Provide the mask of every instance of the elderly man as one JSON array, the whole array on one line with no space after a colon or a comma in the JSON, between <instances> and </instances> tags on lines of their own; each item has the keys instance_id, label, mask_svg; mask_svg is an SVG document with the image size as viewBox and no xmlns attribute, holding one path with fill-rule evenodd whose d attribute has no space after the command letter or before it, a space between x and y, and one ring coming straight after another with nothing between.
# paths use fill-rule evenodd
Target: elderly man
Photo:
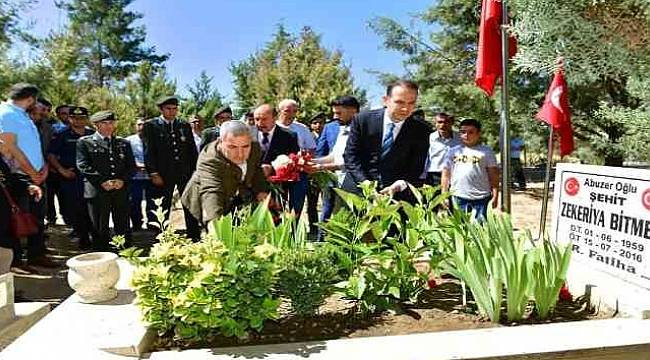
<instances>
[{"instance_id":1,"label":"elderly man","mask_svg":"<svg viewBox=\"0 0 650 360\"><path fill-rule=\"evenodd\" d=\"M88 211L92 222L94 234L98 236L93 238L93 248L98 251L104 251L109 250L109 218L112 218L115 234L125 236L128 244L130 240L128 186L136 166L130 143L126 139L114 135L116 127L116 115L110 111L101 111L93 114L90 118L97 130L93 135L84 136L78 140L76 161L78 169L84 179L84 196L88 201Z\"/></svg>"},{"instance_id":2,"label":"elderly man","mask_svg":"<svg viewBox=\"0 0 650 360\"><path fill-rule=\"evenodd\" d=\"M295 100L291 99L284 99L278 105L278 119L275 123L279 126L297 134L298 144L301 151L308 152L313 154L316 149L316 142L311 132L307 126L299 122L295 121L299 106ZM308 178L306 173L302 173L299 181L293 184L289 187L290 199L290 208L299 216L302 210L307 192L308 186Z\"/></svg>"},{"instance_id":3,"label":"elderly man","mask_svg":"<svg viewBox=\"0 0 650 360\"><path fill-rule=\"evenodd\" d=\"M196 170L182 195L181 200L183 204L199 222L206 224L219 217L251 203L264 200L268 194L269 188L260 165L262 154L259 144L252 141L252 136L247 125L239 121L227 121L220 126L220 138L216 141L209 144L204 148L199 156Z\"/></svg>"}]
</instances>

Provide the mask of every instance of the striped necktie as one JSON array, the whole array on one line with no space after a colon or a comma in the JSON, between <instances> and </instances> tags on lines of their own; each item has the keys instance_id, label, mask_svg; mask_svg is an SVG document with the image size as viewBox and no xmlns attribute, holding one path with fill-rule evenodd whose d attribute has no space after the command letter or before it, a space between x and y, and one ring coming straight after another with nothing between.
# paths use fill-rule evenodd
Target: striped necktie
<instances>
[{"instance_id":1,"label":"striped necktie","mask_svg":"<svg viewBox=\"0 0 650 360\"><path fill-rule=\"evenodd\" d=\"M388 126L388 130L383 139L382 144L382 152L381 157L384 158L392 148L394 140L393 139L393 131L395 127L395 125L392 121Z\"/></svg>"}]
</instances>

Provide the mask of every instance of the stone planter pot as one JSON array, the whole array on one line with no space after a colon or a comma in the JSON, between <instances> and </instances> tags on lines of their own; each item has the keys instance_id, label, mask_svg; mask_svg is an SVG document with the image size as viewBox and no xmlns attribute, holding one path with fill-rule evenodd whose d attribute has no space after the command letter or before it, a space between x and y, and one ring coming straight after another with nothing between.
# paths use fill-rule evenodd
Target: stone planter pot
<instances>
[{"instance_id":1,"label":"stone planter pot","mask_svg":"<svg viewBox=\"0 0 650 360\"><path fill-rule=\"evenodd\" d=\"M65 264L69 267L68 278L69 286L74 289L79 297L81 302L86 303L95 303L110 300L117 296L117 291L114 287L119 279L120 272L117 262L118 255L110 252L94 252L76 256L68 260Z\"/></svg>"}]
</instances>

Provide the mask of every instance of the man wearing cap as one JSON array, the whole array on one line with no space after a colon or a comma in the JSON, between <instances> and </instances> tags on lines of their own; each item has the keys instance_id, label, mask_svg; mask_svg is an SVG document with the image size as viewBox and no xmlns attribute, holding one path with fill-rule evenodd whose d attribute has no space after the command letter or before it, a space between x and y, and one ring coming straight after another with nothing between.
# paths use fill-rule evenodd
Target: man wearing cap
<instances>
[{"instance_id":1,"label":"man wearing cap","mask_svg":"<svg viewBox=\"0 0 650 360\"><path fill-rule=\"evenodd\" d=\"M130 242L128 190L128 184L135 170L135 162L130 143L125 139L114 135L116 119L114 113L107 111L99 111L91 116L90 120L94 123L97 131L95 134L83 137L79 140L77 148L77 166L84 179L84 198L89 199L88 210L96 237L93 238L93 249L100 250L109 250L109 219L112 215L115 235L123 235Z\"/></svg>"},{"instance_id":2,"label":"man wearing cap","mask_svg":"<svg viewBox=\"0 0 650 360\"><path fill-rule=\"evenodd\" d=\"M144 124L143 137L145 148L145 164L153 185L153 198L163 198L162 207L168 218L172 203L172 196L176 187L181 195L187 183L195 170L198 154L195 144L191 127L187 122L176 118L179 101L176 96L167 96L157 103L162 116L149 120ZM200 228L198 223L188 210L184 208L185 223L188 237L198 240L200 236Z\"/></svg>"},{"instance_id":3,"label":"man wearing cap","mask_svg":"<svg viewBox=\"0 0 650 360\"><path fill-rule=\"evenodd\" d=\"M77 147L79 139L85 136L92 135L95 131L87 126L88 122L88 110L84 107L70 107L69 127L59 133L55 134L50 146L48 156L49 165L61 176L61 190L60 207L64 218L68 220L79 240L79 246L81 250L90 249L91 245L90 236L92 230L86 202L83 195L84 191L83 177L77 167Z\"/></svg>"},{"instance_id":4,"label":"man wearing cap","mask_svg":"<svg viewBox=\"0 0 650 360\"><path fill-rule=\"evenodd\" d=\"M224 122L232 120L232 112L231 107L227 105L217 110L217 111L214 115L214 127L210 127L204 130L202 134L201 149L202 149L209 143L214 141L219 137L220 131L220 127Z\"/></svg>"},{"instance_id":5,"label":"man wearing cap","mask_svg":"<svg viewBox=\"0 0 650 360\"><path fill-rule=\"evenodd\" d=\"M28 111L36 104L39 89L34 85L23 83L19 83L12 86L9 91L8 100L0 105L0 139L4 144L4 153L8 162L12 172L18 176L28 176L33 184L41 186L47 177L48 170L43 157L41 141L38 129L28 115ZM27 256L29 265L48 267L56 265L45 256L44 231L44 220L40 217L44 214L45 204L45 199L34 200L27 194L14 199L24 211L28 211L38 219L38 233L29 237L27 243ZM22 247L20 242L15 242L13 266L22 265Z\"/></svg>"}]
</instances>

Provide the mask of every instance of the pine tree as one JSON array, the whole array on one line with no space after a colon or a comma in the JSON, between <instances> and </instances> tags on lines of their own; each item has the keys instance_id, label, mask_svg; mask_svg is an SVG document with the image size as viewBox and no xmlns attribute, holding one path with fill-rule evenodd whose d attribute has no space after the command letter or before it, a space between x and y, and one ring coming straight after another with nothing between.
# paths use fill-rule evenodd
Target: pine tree
<instances>
[{"instance_id":1,"label":"pine tree","mask_svg":"<svg viewBox=\"0 0 650 360\"><path fill-rule=\"evenodd\" d=\"M650 4L645 0L621 0L613 1L576 0L568 2L549 2L541 0L515 0L512 5L517 19L514 28L520 43L520 50L515 60L519 68L525 71L549 76L556 65L556 59L561 55L565 60L565 69L571 92L571 100L577 137L585 141L595 153L594 162L602 162L606 165L621 166L625 160L650 160L650 140L648 120L650 116L650 97L648 91L650 84L647 75L650 64Z\"/></svg>"},{"instance_id":2,"label":"pine tree","mask_svg":"<svg viewBox=\"0 0 650 360\"><path fill-rule=\"evenodd\" d=\"M163 96L176 93L176 82L168 80L165 68L154 65L148 61L144 61L137 67L135 72L126 80L125 93L135 110L138 117L149 118L159 115L158 107L155 102Z\"/></svg>"},{"instance_id":3,"label":"pine tree","mask_svg":"<svg viewBox=\"0 0 650 360\"><path fill-rule=\"evenodd\" d=\"M284 98L292 98L301 104L299 119L306 120L318 112L329 112L329 101L338 96L345 95L355 95L362 104L366 102L365 91L356 87L348 65L343 62L343 57L340 51L331 51L321 46L321 37L307 26L296 36L289 34L283 26L279 26L271 41L264 48L245 60L230 67L234 78L236 99L240 108L249 108L262 103L276 104Z\"/></svg>"},{"instance_id":4,"label":"pine tree","mask_svg":"<svg viewBox=\"0 0 650 360\"><path fill-rule=\"evenodd\" d=\"M56 3L58 7L67 11L70 23L70 29L77 38L81 47L80 59L86 79L96 86L103 86L109 84L113 81L122 81L143 61L147 61L153 64L160 64L167 60L168 55L157 55L154 47L148 47L144 45L146 36L145 26L133 24L142 18L142 14L126 9L134 0L70 0Z\"/></svg>"},{"instance_id":5,"label":"pine tree","mask_svg":"<svg viewBox=\"0 0 650 360\"><path fill-rule=\"evenodd\" d=\"M200 73L199 78L195 79L193 85L186 87L190 95L183 104L181 110L184 117L188 117L194 114L197 114L205 118L210 119L212 118L217 109L223 106L223 99L217 88L212 84L213 80L213 77L207 75L206 71L204 70Z\"/></svg>"}]
</instances>

